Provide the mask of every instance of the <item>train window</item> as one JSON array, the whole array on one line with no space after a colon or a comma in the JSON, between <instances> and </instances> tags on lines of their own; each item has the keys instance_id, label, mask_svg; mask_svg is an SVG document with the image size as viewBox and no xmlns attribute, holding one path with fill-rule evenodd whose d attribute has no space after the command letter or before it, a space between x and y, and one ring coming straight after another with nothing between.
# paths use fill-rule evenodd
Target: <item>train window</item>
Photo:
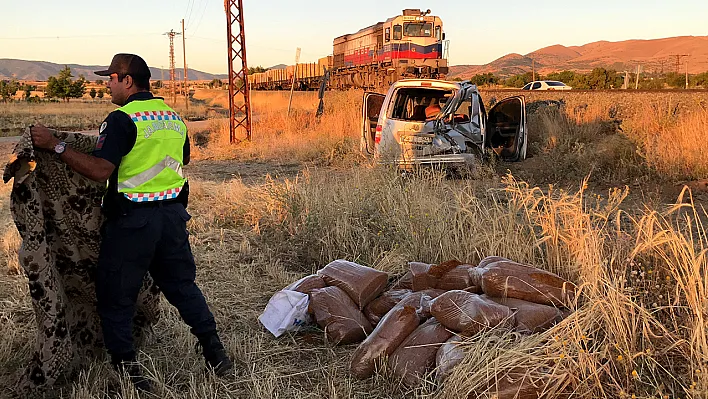
<instances>
[{"instance_id":1,"label":"train window","mask_svg":"<svg viewBox=\"0 0 708 399\"><path fill-rule=\"evenodd\" d=\"M387 27L385 30L385 41L388 42L390 41L391 37L390 27Z\"/></svg>"},{"instance_id":2,"label":"train window","mask_svg":"<svg viewBox=\"0 0 708 399\"><path fill-rule=\"evenodd\" d=\"M401 40L402 38L402 26L400 25L394 25L393 30L393 39L396 40Z\"/></svg>"},{"instance_id":3,"label":"train window","mask_svg":"<svg viewBox=\"0 0 708 399\"><path fill-rule=\"evenodd\" d=\"M435 26L435 36L436 40L441 40L441 26Z\"/></svg>"},{"instance_id":4,"label":"train window","mask_svg":"<svg viewBox=\"0 0 708 399\"><path fill-rule=\"evenodd\" d=\"M404 23L404 35L411 37L432 37L432 23Z\"/></svg>"}]
</instances>

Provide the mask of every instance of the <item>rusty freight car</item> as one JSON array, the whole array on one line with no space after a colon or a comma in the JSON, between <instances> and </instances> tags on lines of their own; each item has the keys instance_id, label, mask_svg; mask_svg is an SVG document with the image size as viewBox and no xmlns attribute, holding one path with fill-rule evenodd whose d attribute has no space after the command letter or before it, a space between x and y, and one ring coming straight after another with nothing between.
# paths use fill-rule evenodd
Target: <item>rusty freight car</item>
<instances>
[{"instance_id":1,"label":"rusty freight car","mask_svg":"<svg viewBox=\"0 0 708 399\"><path fill-rule=\"evenodd\" d=\"M285 69L273 70L250 75L249 79L252 89L289 89L293 83L293 73L296 90L304 90L317 88L326 68L330 71L329 87L339 89L353 88L384 89L394 82L402 78L443 78L448 72L446 53L446 43L442 20L438 17L430 15L430 10L423 12L417 9L405 9L401 14L351 34L340 36L334 39L332 56L322 58L316 63L299 64L296 68L290 66Z\"/></svg>"}]
</instances>

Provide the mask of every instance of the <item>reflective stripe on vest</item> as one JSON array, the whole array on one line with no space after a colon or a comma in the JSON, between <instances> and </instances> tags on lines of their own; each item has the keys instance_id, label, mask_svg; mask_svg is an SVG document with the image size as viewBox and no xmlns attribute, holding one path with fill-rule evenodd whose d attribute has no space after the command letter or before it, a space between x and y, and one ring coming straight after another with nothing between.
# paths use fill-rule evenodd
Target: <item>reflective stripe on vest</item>
<instances>
[{"instance_id":1,"label":"reflective stripe on vest","mask_svg":"<svg viewBox=\"0 0 708 399\"><path fill-rule=\"evenodd\" d=\"M166 168L174 170L179 176L183 178L182 166L177 160L167 155L163 160L149 169L125 181L118 183L118 190L123 190L137 187L147 182L155 177Z\"/></svg>"}]
</instances>

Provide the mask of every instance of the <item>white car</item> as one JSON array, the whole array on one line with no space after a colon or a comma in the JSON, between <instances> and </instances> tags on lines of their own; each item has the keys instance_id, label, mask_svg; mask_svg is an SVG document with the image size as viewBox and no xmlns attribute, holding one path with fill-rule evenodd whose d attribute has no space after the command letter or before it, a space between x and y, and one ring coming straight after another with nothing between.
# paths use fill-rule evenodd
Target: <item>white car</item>
<instances>
[{"instance_id":1,"label":"white car","mask_svg":"<svg viewBox=\"0 0 708 399\"><path fill-rule=\"evenodd\" d=\"M551 91L556 90L571 90L573 87L568 86L562 82L556 81L551 81L546 80L542 81L537 81L531 82L524 86L521 90L547 90Z\"/></svg>"},{"instance_id":2,"label":"white car","mask_svg":"<svg viewBox=\"0 0 708 399\"><path fill-rule=\"evenodd\" d=\"M375 93L365 93L363 102L361 148L365 154L376 157L380 163L397 165L400 169L409 169L417 165L471 165L475 158L486 153L490 148L502 159L508 161L519 161L526 158L527 136L525 102L522 95L501 100L487 112L477 87L469 82L451 82L429 79L404 79L393 84L386 95Z\"/></svg>"}]
</instances>

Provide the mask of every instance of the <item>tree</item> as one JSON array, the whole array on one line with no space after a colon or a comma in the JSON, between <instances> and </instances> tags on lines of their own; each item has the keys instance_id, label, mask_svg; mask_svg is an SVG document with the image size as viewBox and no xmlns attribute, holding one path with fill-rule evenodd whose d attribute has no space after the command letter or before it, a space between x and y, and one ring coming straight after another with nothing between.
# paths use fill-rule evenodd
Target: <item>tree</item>
<instances>
[{"instance_id":1,"label":"tree","mask_svg":"<svg viewBox=\"0 0 708 399\"><path fill-rule=\"evenodd\" d=\"M487 73L485 74L481 74L475 75L470 79L471 83L472 83L478 86L497 84L499 81L499 79L491 73Z\"/></svg>"},{"instance_id":2,"label":"tree","mask_svg":"<svg viewBox=\"0 0 708 399\"><path fill-rule=\"evenodd\" d=\"M10 81L0 81L0 96L3 102L7 102L9 100L15 95L19 88L19 83L14 79Z\"/></svg>"},{"instance_id":3,"label":"tree","mask_svg":"<svg viewBox=\"0 0 708 399\"><path fill-rule=\"evenodd\" d=\"M31 97L31 92L37 89L37 87L33 85L24 84L21 88L22 91L24 91L24 97L26 101L30 101Z\"/></svg>"},{"instance_id":4,"label":"tree","mask_svg":"<svg viewBox=\"0 0 708 399\"><path fill-rule=\"evenodd\" d=\"M163 87L163 84L161 80L157 80L157 81L152 82L152 87L155 89L159 89Z\"/></svg>"},{"instance_id":5,"label":"tree","mask_svg":"<svg viewBox=\"0 0 708 399\"><path fill-rule=\"evenodd\" d=\"M533 81L532 72L527 72L520 75L515 75L508 78L504 81L504 85L509 87L513 87L520 88Z\"/></svg>"},{"instance_id":6,"label":"tree","mask_svg":"<svg viewBox=\"0 0 708 399\"><path fill-rule=\"evenodd\" d=\"M263 66L258 66L254 67L249 67L248 70L248 74L250 75L256 73L262 73L266 71L267 71L267 69L262 67Z\"/></svg>"},{"instance_id":7,"label":"tree","mask_svg":"<svg viewBox=\"0 0 708 399\"><path fill-rule=\"evenodd\" d=\"M623 78L617 74L616 70L608 70L604 68L596 68L591 71L588 77L587 81L589 88L594 89L607 89L618 88L622 86Z\"/></svg>"},{"instance_id":8,"label":"tree","mask_svg":"<svg viewBox=\"0 0 708 399\"><path fill-rule=\"evenodd\" d=\"M104 89L99 89L97 93L97 96L100 100L101 99L104 97Z\"/></svg>"},{"instance_id":9,"label":"tree","mask_svg":"<svg viewBox=\"0 0 708 399\"><path fill-rule=\"evenodd\" d=\"M210 88L220 88L223 84L223 83L220 79L216 79L216 78L211 81L208 84Z\"/></svg>"},{"instance_id":10,"label":"tree","mask_svg":"<svg viewBox=\"0 0 708 399\"><path fill-rule=\"evenodd\" d=\"M82 97L85 91L85 87L87 82L83 76L80 76L76 81L72 81L71 69L66 65L58 74L55 78L54 76L49 77L47 87L47 96L54 98L61 98L68 102L72 98L78 98Z\"/></svg>"},{"instance_id":11,"label":"tree","mask_svg":"<svg viewBox=\"0 0 708 399\"><path fill-rule=\"evenodd\" d=\"M96 99L95 98L97 94L97 92L95 88L91 88L90 92L89 93L89 94L92 99Z\"/></svg>"},{"instance_id":12,"label":"tree","mask_svg":"<svg viewBox=\"0 0 708 399\"><path fill-rule=\"evenodd\" d=\"M97 85L103 85L104 83L105 82L101 79L96 79L94 83Z\"/></svg>"}]
</instances>

